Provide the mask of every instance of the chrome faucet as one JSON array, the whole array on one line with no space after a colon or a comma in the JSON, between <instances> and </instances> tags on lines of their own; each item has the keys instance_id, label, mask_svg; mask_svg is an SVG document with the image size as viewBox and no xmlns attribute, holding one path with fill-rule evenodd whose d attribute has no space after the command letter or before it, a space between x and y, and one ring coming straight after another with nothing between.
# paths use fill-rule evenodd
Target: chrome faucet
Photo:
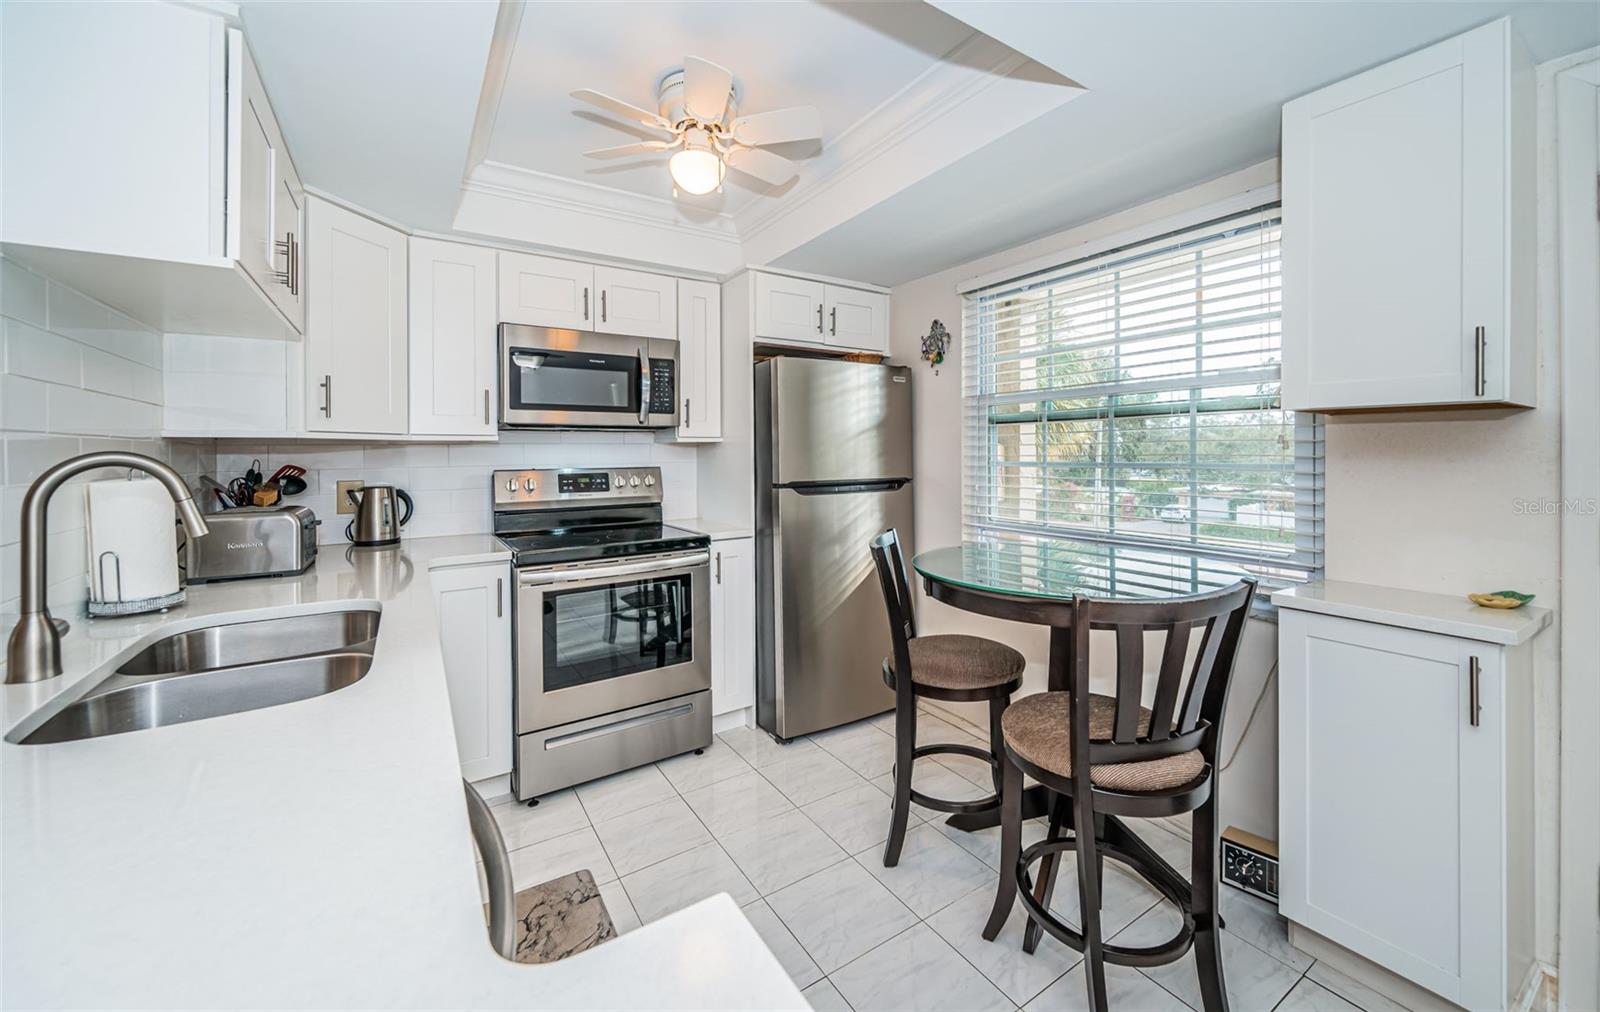
<instances>
[{"instance_id":1,"label":"chrome faucet","mask_svg":"<svg viewBox=\"0 0 1600 1012\"><path fill-rule=\"evenodd\" d=\"M6 684L35 682L62 674L59 637L68 630L67 622L51 617L47 602L47 569L46 565L47 513L50 498L65 481L83 472L102 467L130 468L145 471L162 483L172 497L189 537L200 537L208 533L208 527L183 480L171 467L150 457L123 451L103 451L73 457L48 469L33 482L23 498L21 513L21 544L20 619L11 633L7 651Z\"/></svg>"}]
</instances>

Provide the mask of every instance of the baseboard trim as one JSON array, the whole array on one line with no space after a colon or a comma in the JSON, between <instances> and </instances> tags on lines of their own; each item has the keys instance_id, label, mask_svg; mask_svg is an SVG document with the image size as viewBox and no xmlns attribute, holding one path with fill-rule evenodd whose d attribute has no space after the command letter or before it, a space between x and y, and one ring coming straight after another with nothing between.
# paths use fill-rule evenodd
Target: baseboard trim
<instances>
[{"instance_id":1,"label":"baseboard trim","mask_svg":"<svg viewBox=\"0 0 1600 1012\"><path fill-rule=\"evenodd\" d=\"M1303 926L1290 921L1288 925L1288 935L1291 945L1385 997L1415 1012L1458 1012L1459 1006Z\"/></svg>"},{"instance_id":2,"label":"baseboard trim","mask_svg":"<svg viewBox=\"0 0 1600 1012\"><path fill-rule=\"evenodd\" d=\"M716 734L739 727L755 727L753 708L747 707L713 715L712 726L713 733Z\"/></svg>"},{"instance_id":3,"label":"baseboard trim","mask_svg":"<svg viewBox=\"0 0 1600 1012\"><path fill-rule=\"evenodd\" d=\"M1510 1008L1510 1012L1553 1012L1562 1007L1559 1001L1559 982L1556 968L1541 961L1536 961L1530 965L1518 990L1516 998Z\"/></svg>"}]
</instances>

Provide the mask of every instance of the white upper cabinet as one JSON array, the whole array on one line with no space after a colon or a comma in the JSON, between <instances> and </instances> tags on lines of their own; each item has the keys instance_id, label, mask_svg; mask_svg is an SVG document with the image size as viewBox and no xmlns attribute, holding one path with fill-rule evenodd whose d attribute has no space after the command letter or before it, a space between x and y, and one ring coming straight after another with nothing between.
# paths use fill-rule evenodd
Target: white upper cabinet
<instances>
[{"instance_id":1,"label":"white upper cabinet","mask_svg":"<svg viewBox=\"0 0 1600 1012\"><path fill-rule=\"evenodd\" d=\"M594 291L596 268L590 264L528 254L502 251L499 255L499 322L580 330L598 330L598 298Z\"/></svg>"},{"instance_id":2,"label":"white upper cabinet","mask_svg":"<svg viewBox=\"0 0 1600 1012\"><path fill-rule=\"evenodd\" d=\"M310 198L308 202L309 240L307 252L308 311L305 353L306 387L306 428L311 431L386 434L407 433L407 242L405 234L326 201Z\"/></svg>"},{"instance_id":3,"label":"white upper cabinet","mask_svg":"<svg viewBox=\"0 0 1600 1012\"><path fill-rule=\"evenodd\" d=\"M606 333L649 338L675 339L678 335L677 279L668 276L597 265L593 269L595 287L599 294L599 319L590 329Z\"/></svg>"},{"instance_id":4,"label":"white upper cabinet","mask_svg":"<svg viewBox=\"0 0 1600 1012\"><path fill-rule=\"evenodd\" d=\"M678 362L679 424L677 435L681 440L717 439L721 438L722 365L720 285L712 282L678 280L677 285L679 357Z\"/></svg>"},{"instance_id":5,"label":"white upper cabinet","mask_svg":"<svg viewBox=\"0 0 1600 1012\"><path fill-rule=\"evenodd\" d=\"M414 237L409 240L409 364L410 382L409 423L413 434L479 436L495 434L496 296L496 251L482 247Z\"/></svg>"},{"instance_id":6,"label":"white upper cabinet","mask_svg":"<svg viewBox=\"0 0 1600 1012\"><path fill-rule=\"evenodd\" d=\"M296 336L303 324L288 232L299 238L300 184L240 33L212 14L179 4L135 4L6 4L0 14L0 93L28 99L8 103L0 137L5 156L5 185L0 193L0 239L9 255L164 332L276 338Z\"/></svg>"},{"instance_id":7,"label":"white upper cabinet","mask_svg":"<svg viewBox=\"0 0 1600 1012\"><path fill-rule=\"evenodd\" d=\"M754 276L755 339L785 343L820 344L825 343L825 286L819 282L757 272Z\"/></svg>"},{"instance_id":8,"label":"white upper cabinet","mask_svg":"<svg viewBox=\"0 0 1600 1012\"><path fill-rule=\"evenodd\" d=\"M1534 295L1533 74L1528 56L1508 21L1500 20L1292 101L1283 108L1282 159L1283 235L1283 397L1286 408L1329 410L1479 404L1532 406L1536 401Z\"/></svg>"},{"instance_id":9,"label":"white upper cabinet","mask_svg":"<svg viewBox=\"0 0 1600 1012\"><path fill-rule=\"evenodd\" d=\"M826 345L883 354L888 352L888 330L889 298L887 294L860 290L831 285L825 285Z\"/></svg>"}]
</instances>

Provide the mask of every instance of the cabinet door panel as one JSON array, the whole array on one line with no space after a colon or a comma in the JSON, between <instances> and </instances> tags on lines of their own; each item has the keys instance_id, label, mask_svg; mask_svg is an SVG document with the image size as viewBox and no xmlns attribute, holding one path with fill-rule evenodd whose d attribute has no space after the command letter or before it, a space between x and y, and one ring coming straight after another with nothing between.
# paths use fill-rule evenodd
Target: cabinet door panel
<instances>
[{"instance_id":1,"label":"cabinet door panel","mask_svg":"<svg viewBox=\"0 0 1600 1012\"><path fill-rule=\"evenodd\" d=\"M500 287L500 322L584 330L596 330L595 270L593 265L528 254L499 252Z\"/></svg>"},{"instance_id":2,"label":"cabinet door panel","mask_svg":"<svg viewBox=\"0 0 1600 1012\"><path fill-rule=\"evenodd\" d=\"M406 433L408 388L406 306L407 252L404 234L319 199L307 202L311 241L307 248L308 322L306 345L307 428L316 431L399 434Z\"/></svg>"},{"instance_id":3,"label":"cabinet door panel","mask_svg":"<svg viewBox=\"0 0 1600 1012\"><path fill-rule=\"evenodd\" d=\"M806 344L821 344L824 340L824 286L817 282L759 273L755 276L755 339Z\"/></svg>"},{"instance_id":4,"label":"cabinet door panel","mask_svg":"<svg viewBox=\"0 0 1600 1012\"><path fill-rule=\"evenodd\" d=\"M666 276L607 267L595 267L594 271L595 285L601 296L598 321L594 329L604 332L632 336L672 339L677 337L677 279Z\"/></svg>"},{"instance_id":5,"label":"cabinet door panel","mask_svg":"<svg viewBox=\"0 0 1600 1012\"><path fill-rule=\"evenodd\" d=\"M716 648L713 663L713 714L720 714L752 706L755 702L755 592L752 539L743 538L718 541L712 543L713 607L713 625Z\"/></svg>"},{"instance_id":6,"label":"cabinet door panel","mask_svg":"<svg viewBox=\"0 0 1600 1012\"><path fill-rule=\"evenodd\" d=\"M493 249L412 237L410 241L409 312L410 346L410 424L412 433L443 435L492 435L495 431L494 406L496 342L496 255Z\"/></svg>"},{"instance_id":7,"label":"cabinet door panel","mask_svg":"<svg viewBox=\"0 0 1600 1012\"><path fill-rule=\"evenodd\" d=\"M277 195L276 186L278 178L276 132L261 84L251 61L245 57L241 73L239 180L240 188L238 207L239 240L238 261L248 275L275 301L275 289L281 284L275 275L276 266L273 247L276 231L273 212Z\"/></svg>"},{"instance_id":8,"label":"cabinet door panel","mask_svg":"<svg viewBox=\"0 0 1600 1012\"><path fill-rule=\"evenodd\" d=\"M1499 889L1501 802L1500 670L1497 655L1454 638L1285 610L1280 615L1282 689L1280 728L1281 909L1286 916L1441 995L1472 1007L1504 1001L1496 973L1504 918ZM1478 656L1483 719L1474 727L1469 714L1471 657Z\"/></svg>"},{"instance_id":9,"label":"cabinet door panel","mask_svg":"<svg viewBox=\"0 0 1600 1012\"><path fill-rule=\"evenodd\" d=\"M826 341L828 345L886 354L888 347L888 323L889 299L886 294L845 288L829 285L825 290L827 327Z\"/></svg>"},{"instance_id":10,"label":"cabinet door panel","mask_svg":"<svg viewBox=\"0 0 1600 1012\"><path fill-rule=\"evenodd\" d=\"M684 438L713 439L721 437L721 372L722 360L720 306L720 286L710 282L679 280L678 286L679 381L680 421L678 435Z\"/></svg>"},{"instance_id":11,"label":"cabinet door panel","mask_svg":"<svg viewBox=\"0 0 1600 1012\"><path fill-rule=\"evenodd\" d=\"M463 777L472 782L510 772L513 752L509 571L504 565L437 570L431 573L451 713Z\"/></svg>"},{"instance_id":12,"label":"cabinet door panel","mask_svg":"<svg viewBox=\"0 0 1600 1012\"><path fill-rule=\"evenodd\" d=\"M290 275L287 283L279 283L271 291L274 302L298 331L303 331L304 321L304 193L298 177L286 153L281 150L276 161L274 216L277 238L293 249L280 254L274 245L275 262Z\"/></svg>"}]
</instances>

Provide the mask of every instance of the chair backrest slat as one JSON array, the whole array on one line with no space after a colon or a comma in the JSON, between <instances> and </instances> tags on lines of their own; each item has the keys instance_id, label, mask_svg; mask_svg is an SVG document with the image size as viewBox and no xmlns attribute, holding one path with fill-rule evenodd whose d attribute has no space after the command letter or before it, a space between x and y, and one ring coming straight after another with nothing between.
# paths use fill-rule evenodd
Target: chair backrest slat
<instances>
[{"instance_id":1,"label":"chair backrest slat","mask_svg":"<svg viewBox=\"0 0 1600 1012\"><path fill-rule=\"evenodd\" d=\"M1143 662L1144 627L1137 625L1118 625L1116 629L1117 655L1117 701L1114 724L1114 739L1118 741L1134 741L1140 733L1139 722L1144 669Z\"/></svg>"},{"instance_id":2,"label":"chair backrest slat","mask_svg":"<svg viewBox=\"0 0 1600 1012\"><path fill-rule=\"evenodd\" d=\"M881 585L890 627L895 670L898 674L896 682L897 694L903 692L909 696L912 679L908 642L917 636L914 607L909 579L897 532L893 527L875 537L869 544Z\"/></svg>"},{"instance_id":3,"label":"chair backrest slat","mask_svg":"<svg viewBox=\"0 0 1600 1012\"><path fill-rule=\"evenodd\" d=\"M1206 691L1223 639L1217 618L1213 617L1206 624L1200 649L1197 654L1187 689L1184 706L1179 721L1179 730L1191 730L1201 718Z\"/></svg>"},{"instance_id":4,"label":"chair backrest slat","mask_svg":"<svg viewBox=\"0 0 1600 1012\"><path fill-rule=\"evenodd\" d=\"M1165 626L1165 636L1148 736L1152 741L1164 740L1171 736L1174 716L1185 670L1185 663L1194 623L1176 622Z\"/></svg>"}]
</instances>

